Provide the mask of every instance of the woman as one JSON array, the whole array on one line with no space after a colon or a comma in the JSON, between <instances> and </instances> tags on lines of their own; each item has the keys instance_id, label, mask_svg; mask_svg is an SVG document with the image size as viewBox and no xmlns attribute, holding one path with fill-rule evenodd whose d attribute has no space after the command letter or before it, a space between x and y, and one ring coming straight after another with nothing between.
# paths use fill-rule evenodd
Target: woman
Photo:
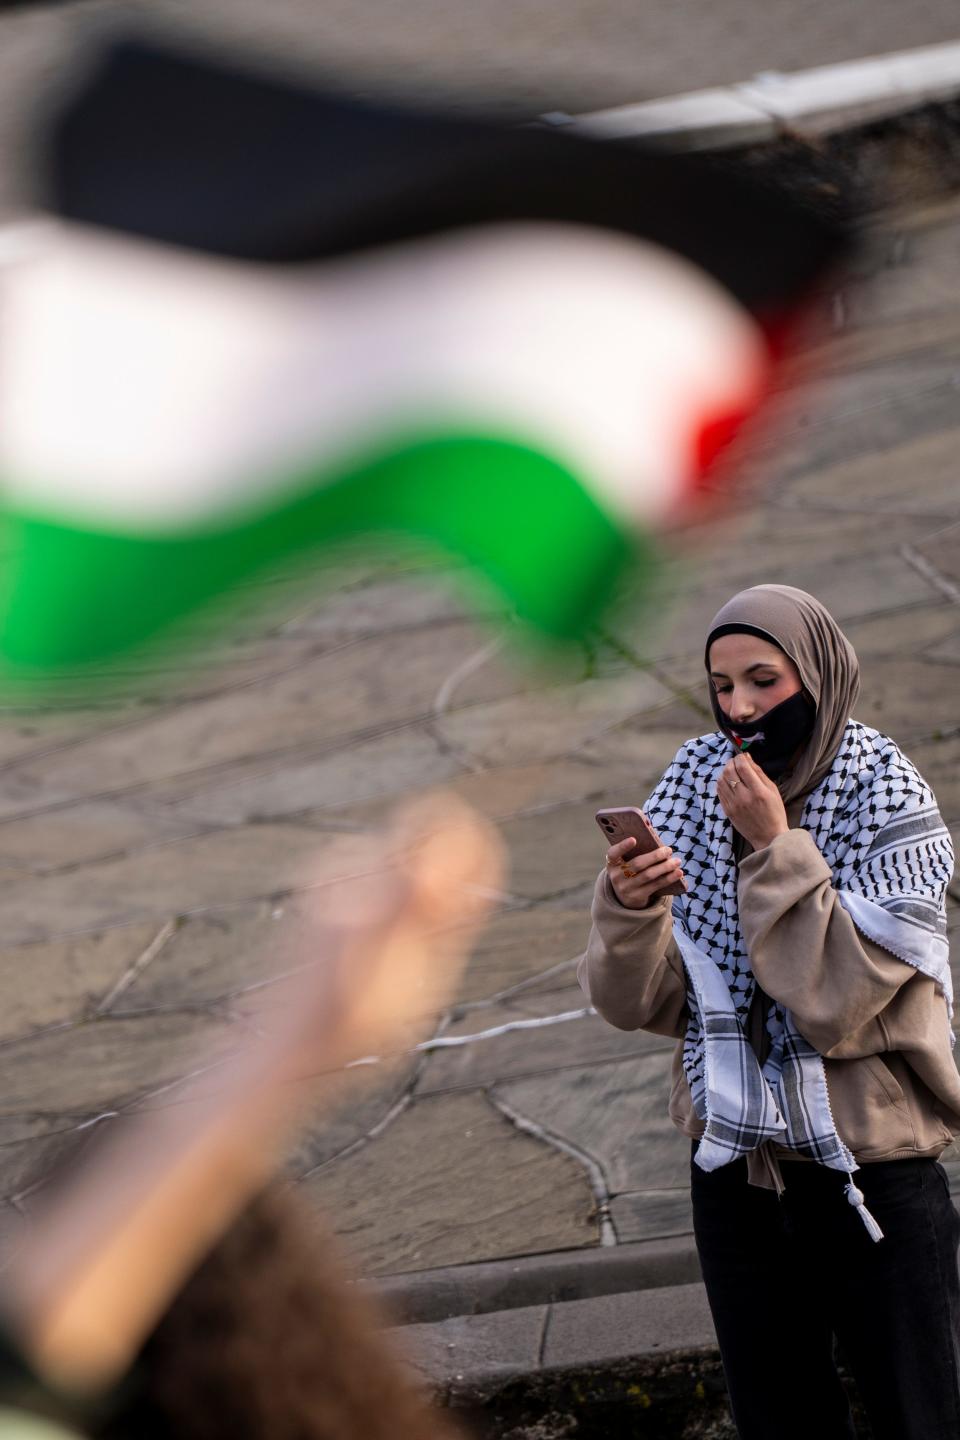
<instances>
[{"instance_id":1,"label":"woman","mask_svg":"<svg viewBox=\"0 0 960 1440\"><path fill-rule=\"evenodd\" d=\"M817 1435L820 1440L854 1435L834 1356L834 1338L857 1383L877 1440L960 1437L960 1287L956 1265L960 1227L937 1156L960 1130L960 1079L953 1058L944 894L954 865L951 843L929 788L892 740L849 718L860 686L856 655L832 618L814 598L790 586L760 585L736 595L714 618L705 646L711 703L718 730L683 745L644 810L663 842L661 851L625 862L629 841L612 847L595 891L592 930L580 977L600 1015L622 1029L643 1028L678 1038L669 1114L694 1144L692 1191L695 1236L739 1435L745 1440ZM656 892L680 876L687 891L672 903Z\"/></svg>"}]
</instances>

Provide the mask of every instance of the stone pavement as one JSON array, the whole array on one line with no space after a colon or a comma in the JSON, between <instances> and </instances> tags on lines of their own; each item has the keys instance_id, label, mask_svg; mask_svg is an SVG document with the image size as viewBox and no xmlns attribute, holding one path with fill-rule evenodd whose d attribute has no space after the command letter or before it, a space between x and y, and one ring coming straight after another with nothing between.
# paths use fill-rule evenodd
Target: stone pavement
<instances>
[{"instance_id":1,"label":"stone pavement","mask_svg":"<svg viewBox=\"0 0 960 1440\"><path fill-rule=\"evenodd\" d=\"M955 833L960 826L960 592L957 386L960 382L960 203L953 199L889 217L855 278L822 302L829 332L804 355L812 377L755 445L748 469L753 503L699 522L676 539L654 606L622 610L565 669L519 662L502 617L468 618L455 577L418 554L325 560L326 588L304 589L281 573L237 593L241 629L227 638L209 621L210 646L179 665L158 656L125 667L135 699L65 700L51 716L5 710L0 728L0 1243L15 1244L45 1171L95 1123L139 1101L173 1103L178 1079L224 1042L251 991L303 956L302 868L326 841L375 827L400 794L447 783L497 819L512 856L508 892L471 959L453 1012L434 1018L428 1047L361 1068L336 1114L316 1110L289 1160L289 1171L369 1277L686 1235L686 1146L665 1119L669 1041L616 1031L586 1013L573 974L603 843L591 816L599 804L640 802L681 739L707 728L700 655L705 623L736 588L771 579L815 592L841 621L861 656L865 682L858 717L893 733L931 781Z\"/></svg>"}]
</instances>

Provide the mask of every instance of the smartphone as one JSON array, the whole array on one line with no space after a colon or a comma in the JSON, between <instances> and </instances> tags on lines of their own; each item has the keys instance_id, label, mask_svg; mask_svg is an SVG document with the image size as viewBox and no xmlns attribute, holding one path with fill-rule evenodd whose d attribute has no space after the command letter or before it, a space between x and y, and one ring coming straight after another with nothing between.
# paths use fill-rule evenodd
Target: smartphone
<instances>
[{"instance_id":1,"label":"smartphone","mask_svg":"<svg viewBox=\"0 0 960 1440\"><path fill-rule=\"evenodd\" d=\"M594 817L611 845L633 836L638 843L622 857L627 860L639 854L647 854L661 847L662 842L637 807L620 807L599 810ZM664 895L679 895L686 892L686 886L681 878L657 892L650 898L657 899Z\"/></svg>"}]
</instances>

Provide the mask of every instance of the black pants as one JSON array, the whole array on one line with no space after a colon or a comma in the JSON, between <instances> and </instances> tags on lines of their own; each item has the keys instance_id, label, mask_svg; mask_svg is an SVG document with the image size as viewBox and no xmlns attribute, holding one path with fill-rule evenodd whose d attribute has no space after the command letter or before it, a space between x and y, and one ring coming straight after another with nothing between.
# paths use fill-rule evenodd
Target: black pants
<instances>
[{"instance_id":1,"label":"black pants","mask_svg":"<svg viewBox=\"0 0 960 1440\"><path fill-rule=\"evenodd\" d=\"M810 1162L785 1162L783 1196L747 1184L745 1159L708 1174L692 1165L692 1193L695 1236L722 1357L734 1419L741 1440L850 1440L854 1433L835 1362L835 1342L854 1377L877 1440L957 1440L960 1435L960 1286L957 1257L960 1219L950 1199L945 1172L934 1160L909 1159L863 1165L854 1177L886 1238L874 1243L842 1191L848 1177Z\"/></svg>"}]
</instances>

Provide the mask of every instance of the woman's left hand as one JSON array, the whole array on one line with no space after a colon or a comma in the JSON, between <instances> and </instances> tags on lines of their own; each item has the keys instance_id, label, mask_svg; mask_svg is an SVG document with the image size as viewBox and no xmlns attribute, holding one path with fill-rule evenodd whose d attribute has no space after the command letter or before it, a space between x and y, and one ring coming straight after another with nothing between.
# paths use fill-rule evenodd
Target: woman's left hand
<instances>
[{"instance_id":1,"label":"woman's left hand","mask_svg":"<svg viewBox=\"0 0 960 1440\"><path fill-rule=\"evenodd\" d=\"M725 766L717 785L719 799L725 813L739 833L757 850L764 848L778 835L789 830L786 812L781 795L776 785L747 754L743 753L734 756Z\"/></svg>"}]
</instances>

